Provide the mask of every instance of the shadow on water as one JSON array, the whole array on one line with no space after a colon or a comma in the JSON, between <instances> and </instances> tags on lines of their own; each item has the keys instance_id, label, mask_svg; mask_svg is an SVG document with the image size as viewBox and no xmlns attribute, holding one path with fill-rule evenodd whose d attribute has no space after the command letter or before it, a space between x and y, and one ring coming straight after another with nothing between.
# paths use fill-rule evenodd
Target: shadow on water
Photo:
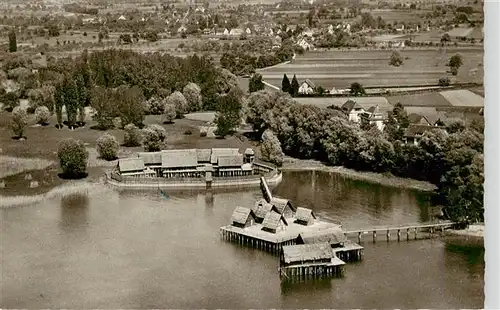
<instances>
[{"instance_id":1,"label":"shadow on water","mask_svg":"<svg viewBox=\"0 0 500 310\"><path fill-rule=\"evenodd\" d=\"M297 292L310 291L322 291L320 290L330 291L332 288L332 281L335 281L335 279L326 279L304 280L299 281L301 282L282 281L280 285L282 296L292 295Z\"/></svg>"},{"instance_id":2,"label":"shadow on water","mask_svg":"<svg viewBox=\"0 0 500 310\"><path fill-rule=\"evenodd\" d=\"M464 257L469 265L477 265L484 264L484 256L485 250L484 246L476 245L461 245L454 243L446 242L446 250L455 253L459 254Z\"/></svg>"},{"instance_id":3,"label":"shadow on water","mask_svg":"<svg viewBox=\"0 0 500 310\"><path fill-rule=\"evenodd\" d=\"M64 230L72 231L76 228L85 228L88 224L88 211L89 199L87 194L82 194L78 193L65 196L61 198L60 208L61 212L60 227Z\"/></svg>"}]
</instances>

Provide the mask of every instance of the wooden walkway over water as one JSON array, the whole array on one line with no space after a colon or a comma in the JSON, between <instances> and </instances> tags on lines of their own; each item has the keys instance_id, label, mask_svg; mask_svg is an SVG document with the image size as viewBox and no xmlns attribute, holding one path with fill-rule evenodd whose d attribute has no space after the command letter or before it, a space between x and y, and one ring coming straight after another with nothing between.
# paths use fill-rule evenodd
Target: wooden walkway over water
<instances>
[{"instance_id":1,"label":"wooden walkway over water","mask_svg":"<svg viewBox=\"0 0 500 310\"><path fill-rule=\"evenodd\" d=\"M348 230L343 231L347 237L357 235L358 239L358 243L363 241L363 236L367 234L372 234L373 241L376 242L377 240L377 233L380 232L385 233L386 239L388 241L390 241L393 234L396 234L397 238L396 240L400 241L402 239L402 235L405 235L407 240L410 240L412 235L414 239L417 239L419 233L425 233L432 235L439 232L444 233L445 230L455 228L459 223L449 221L445 221L437 223L422 223L408 224L397 226L382 226L367 228Z\"/></svg>"}]
</instances>

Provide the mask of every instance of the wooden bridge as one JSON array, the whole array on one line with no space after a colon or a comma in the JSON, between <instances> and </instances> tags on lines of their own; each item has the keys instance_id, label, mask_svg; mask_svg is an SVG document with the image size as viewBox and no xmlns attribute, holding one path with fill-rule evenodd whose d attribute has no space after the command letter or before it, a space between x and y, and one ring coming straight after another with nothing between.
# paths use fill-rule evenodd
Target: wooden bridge
<instances>
[{"instance_id":1,"label":"wooden bridge","mask_svg":"<svg viewBox=\"0 0 500 310\"><path fill-rule=\"evenodd\" d=\"M377 239L377 232L382 232L386 234L387 241L391 241L391 233L396 233L398 242L399 240L400 242L402 234L406 235L406 239L409 240L412 234L413 234L414 239L417 239L418 233L421 232L426 232L432 235L437 232L444 233L445 230L453 228L460 224L455 222L447 221L436 223L423 223L409 224L398 226L384 226L368 228L349 230L344 231L344 233L347 237L357 235L358 239L358 243L363 241L363 235L368 234L372 234L374 243Z\"/></svg>"}]
</instances>

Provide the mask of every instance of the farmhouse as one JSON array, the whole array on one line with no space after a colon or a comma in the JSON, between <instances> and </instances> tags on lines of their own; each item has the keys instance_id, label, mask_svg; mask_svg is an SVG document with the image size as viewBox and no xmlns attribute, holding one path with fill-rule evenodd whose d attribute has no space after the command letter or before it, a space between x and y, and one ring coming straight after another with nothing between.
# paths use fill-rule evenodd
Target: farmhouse
<instances>
[{"instance_id":1,"label":"farmhouse","mask_svg":"<svg viewBox=\"0 0 500 310\"><path fill-rule=\"evenodd\" d=\"M297 46L298 45L304 49L306 51L308 51L312 49L312 47L310 43L308 43L305 39L301 39L297 42Z\"/></svg>"},{"instance_id":2,"label":"farmhouse","mask_svg":"<svg viewBox=\"0 0 500 310\"><path fill-rule=\"evenodd\" d=\"M312 94L314 93L315 85L310 79L306 79L300 86L298 92L300 94Z\"/></svg>"},{"instance_id":3,"label":"farmhouse","mask_svg":"<svg viewBox=\"0 0 500 310\"><path fill-rule=\"evenodd\" d=\"M361 122L370 125L375 124L377 128L382 132L385 126L385 121L386 119L383 113L380 112L378 104L377 106L373 106L368 109L368 110L361 114Z\"/></svg>"},{"instance_id":4,"label":"farmhouse","mask_svg":"<svg viewBox=\"0 0 500 310\"><path fill-rule=\"evenodd\" d=\"M408 120L410 124L423 125L428 126L432 126L433 124L424 116L416 113L412 113L408 115Z\"/></svg>"},{"instance_id":5,"label":"farmhouse","mask_svg":"<svg viewBox=\"0 0 500 310\"><path fill-rule=\"evenodd\" d=\"M360 122L360 115L366 112L365 111L355 100L349 99L343 104L341 108L348 116L349 121L352 121L357 123Z\"/></svg>"},{"instance_id":6,"label":"farmhouse","mask_svg":"<svg viewBox=\"0 0 500 310\"><path fill-rule=\"evenodd\" d=\"M417 146L422 137L425 132L438 128L440 127L426 125L412 124L410 124L408 128L406 130L404 134L404 142L407 143L411 143Z\"/></svg>"},{"instance_id":7,"label":"farmhouse","mask_svg":"<svg viewBox=\"0 0 500 310\"><path fill-rule=\"evenodd\" d=\"M164 150L157 152L140 152L136 158L120 159L118 165L119 171L122 176L154 176L167 178L190 177L213 176L222 177L248 176L253 174L254 153L247 150L244 154L240 154L238 149L225 149L194 149L172 150Z\"/></svg>"}]
</instances>

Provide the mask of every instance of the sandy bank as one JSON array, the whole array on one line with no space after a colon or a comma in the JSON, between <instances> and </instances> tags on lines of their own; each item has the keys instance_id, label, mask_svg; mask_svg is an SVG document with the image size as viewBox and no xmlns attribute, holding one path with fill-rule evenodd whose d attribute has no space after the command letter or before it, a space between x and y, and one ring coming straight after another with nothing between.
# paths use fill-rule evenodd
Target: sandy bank
<instances>
[{"instance_id":1,"label":"sandy bank","mask_svg":"<svg viewBox=\"0 0 500 310\"><path fill-rule=\"evenodd\" d=\"M387 186L410 189L428 192L433 192L436 188L436 186L428 182L415 180L413 179L396 177L390 174L375 173L373 172L358 171L340 166L328 166L318 161L312 160L302 160L287 158L281 169L284 171L315 171L334 172L340 174L349 178Z\"/></svg>"}]
</instances>

